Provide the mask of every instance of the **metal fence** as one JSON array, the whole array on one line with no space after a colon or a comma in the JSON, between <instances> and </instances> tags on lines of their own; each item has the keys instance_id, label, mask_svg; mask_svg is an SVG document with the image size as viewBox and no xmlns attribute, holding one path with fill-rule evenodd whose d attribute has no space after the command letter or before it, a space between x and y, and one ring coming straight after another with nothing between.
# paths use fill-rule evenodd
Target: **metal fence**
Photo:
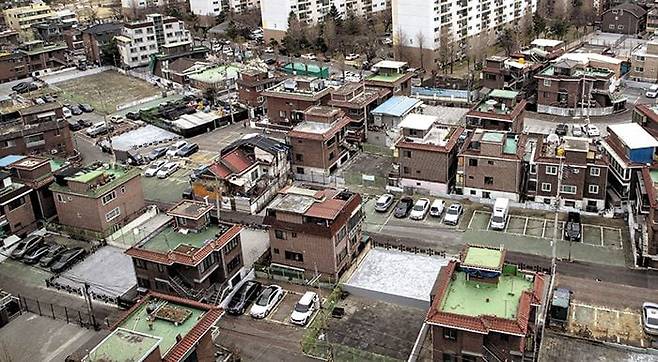
<instances>
[{"instance_id":1,"label":"metal fence","mask_svg":"<svg viewBox=\"0 0 658 362\"><path fill-rule=\"evenodd\" d=\"M55 319L64 321L70 324L76 324L86 328L98 330L100 326L93 314L77 309L48 302L42 300L25 297L18 295L20 307L22 312L28 312Z\"/></svg>"}]
</instances>

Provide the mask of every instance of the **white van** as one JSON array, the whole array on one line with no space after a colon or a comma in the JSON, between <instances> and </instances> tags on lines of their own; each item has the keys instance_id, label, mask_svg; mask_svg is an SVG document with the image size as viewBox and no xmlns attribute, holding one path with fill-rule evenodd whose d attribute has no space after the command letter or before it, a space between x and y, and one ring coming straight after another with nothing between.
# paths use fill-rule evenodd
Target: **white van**
<instances>
[{"instance_id":1,"label":"white van","mask_svg":"<svg viewBox=\"0 0 658 362\"><path fill-rule=\"evenodd\" d=\"M503 230L506 225L508 217L509 199L505 198L497 198L494 204L493 211L490 222L490 228L494 230Z\"/></svg>"},{"instance_id":2,"label":"white van","mask_svg":"<svg viewBox=\"0 0 658 362\"><path fill-rule=\"evenodd\" d=\"M656 98L658 95L658 85L653 85L648 89L646 90L645 95L646 97L651 98Z\"/></svg>"}]
</instances>

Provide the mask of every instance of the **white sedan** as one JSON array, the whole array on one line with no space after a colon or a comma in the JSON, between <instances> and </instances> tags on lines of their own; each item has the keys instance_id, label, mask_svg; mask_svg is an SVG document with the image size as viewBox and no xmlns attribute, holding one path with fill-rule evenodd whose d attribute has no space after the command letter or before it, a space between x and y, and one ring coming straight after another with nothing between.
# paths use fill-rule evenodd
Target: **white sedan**
<instances>
[{"instance_id":1,"label":"white sedan","mask_svg":"<svg viewBox=\"0 0 658 362\"><path fill-rule=\"evenodd\" d=\"M178 163L174 162L169 162L164 165L156 174L158 178L163 179L169 176L175 172L179 167Z\"/></svg>"},{"instance_id":2,"label":"white sedan","mask_svg":"<svg viewBox=\"0 0 658 362\"><path fill-rule=\"evenodd\" d=\"M583 126L583 130L585 134L589 137L598 137L600 136L600 132L597 126L590 124L588 124Z\"/></svg>"},{"instance_id":3,"label":"white sedan","mask_svg":"<svg viewBox=\"0 0 658 362\"><path fill-rule=\"evenodd\" d=\"M167 162L164 160L159 160L152 163L146 168L145 173L144 172L145 177L154 177L162 168Z\"/></svg>"},{"instance_id":4,"label":"white sedan","mask_svg":"<svg viewBox=\"0 0 658 362\"><path fill-rule=\"evenodd\" d=\"M284 295L284 291L280 286L276 285L270 285L262 290L260 294L250 310L250 315L254 318L259 318L257 319L265 318L274 308L278 302L282 299Z\"/></svg>"},{"instance_id":5,"label":"white sedan","mask_svg":"<svg viewBox=\"0 0 658 362\"><path fill-rule=\"evenodd\" d=\"M642 318L643 328L646 333L652 335L658 336L658 304L655 303L645 302L642 309Z\"/></svg>"},{"instance_id":6,"label":"white sedan","mask_svg":"<svg viewBox=\"0 0 658 362\"><path fill-rule=\"evenodd\" d=\"M422 198L417 201L413 207L409 217L414 220L422 220L426 215L429 210L430 204L430 200L426 198Z\"/></svg>"}]
</instances>

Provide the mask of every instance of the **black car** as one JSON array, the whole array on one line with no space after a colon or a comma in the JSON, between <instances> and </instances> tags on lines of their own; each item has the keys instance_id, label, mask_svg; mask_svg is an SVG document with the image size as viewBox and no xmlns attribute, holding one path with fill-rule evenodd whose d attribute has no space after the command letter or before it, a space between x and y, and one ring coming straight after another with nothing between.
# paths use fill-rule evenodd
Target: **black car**
<instances>
[{"instance_id":1,"label":"black car","mask_svg":"<svg viewBox=\"0 0 658 362\"><path fill-rule=\"evenodd\" d=\"M53 244L48 250L48 251L45 255L41 257L39 265L43 267L48 267L59 258L60 255L64 253L67 249L63 246L58 244Z\"/></svg>"},{"instance_id":2,"label":"black car","mask_svg":"<svg viewBox=\"0 0 658 362\"><path fill-rule=\"evenodd\" d=\"M167 147L159 147L152 150L150 151L146 157L150 160L152 161L157 159L165 155L167 150Z\"/></svg>"},{"instance_id":3,"label":"black car","mask_svg":"<svg viewBox=\"0 0 658 362\"><path fill-rule=\"evenodd\" d=\"M560 136L566 136L569 128L566 124L558 124L556 127L555 134L559 135Z\"/></svg>"},{"instance_id":4,"label":"black car","mask_svg":"<svg viewBox=\"0 0 658 362\"><path fill-rule=\"evenodd\" d=\"M12 86L11 90L17 92L21 90L24 90L28 88L30 83L28 82L21 82L17 84L13 86Z\"/></svg>"},{"instance_id":5,"label":"black car","mask_svg":"<svg viewBox=\"0 0 658 362\"><path fill-rule=\"evenodd\" d=\"M186 157L191 155L195 153L199 150L199 148L198 144L192 143L194 144L187 144L177 151L176 155L182 157Z\"/></svg>"},{"instance_id":6,"label":"black car","mask_svg":"<svg viewBox=\"0 0 658 362\"><path fill-rule=\"evenodd\" d=\"M94 111L94 109L91 105L87 104L79 104L79 108L80 108L82 112L86 113L90 113Z\"/></svg>"},{"instance_id":7,"label":"black car","mask_svg":"<svg viewBox=\"0 0 658 362\"><path fill-rule=\"evenodd\" d=\"M402 197L398 203L397 203L395 208L394 215L396 218L402 218L407 217L411 210L413 206L414 202L412 198L410 197Z\"/></svg>"},{"instance_id":8,"label":"black car","mask_svg":"<svg viewBox=\"0 0 658 362\"><path fill-rule=\"evenodd\" d=\"M43 237L38 235L31 235L24 239L19 242L10 255L11 259L21 259L25 255L33 250L38 248L42 244Z\"/></svg>"},{"instance_id":9,"label":"black car","mask_svg":"<svg viewBox=\"0 0 658 362\"><path fill-rule=\"evenodd\" d=\"M23 256L22 261L27 264L33 264L37 263L40 259L48 253L50 247L48 245L44 245L34 249L27 253Z\"/></svg>"},{"instance_id":10,"label":"black car","mask_svg":"<svg viewBox=\"0 0 658 362\"><path fill-rule=\"evenodd\" d=\"M581 241L581 215L577 212L569 212L568 215L567 220L564 231L564 235L566 240L573 241Z\"/></svg>"},{"instance_id":11,"label":"black car","mask_svg":"<svg viewBox=\"0 0 658 362\"><path fill-rule=\"evenodd\" d=\"M86 253L84 249L80 247L76 247L68 250L61 254L57 261L53 263L50 269L52 272L57 273L64 271L68 267L78 260L83 257Z\"/></svg>"},{"instance_id":12,"label":"black car","mask_svg":"<svg viewBox=\"0 0 658 362\"><path fill-rule=\"evenodd\" d=\"M74 132L77 131L81 130L83 127L80 123L73 120L68 119L67 121L69 125L69 129Z\"/></svg>"},{"instance_id":13,"label":"black car","mask_svg":"<svg viewBox=\"0 0 658 362\"><path fill-rule=\"evenodd\" d=\"M276 60L273 58L267 58L269 59L265 59L264 62L267 65L272 65L276 63Z\"/></svg>"},{"instance_id":14,"label":"black car","mask_svg":"<svg viewBox=\"0 0 658 362\"><path fill-rule=\"evenodd\" d=\"M228 313L234 315L239 315L243 314L251 302L255 300L259 293L261 289L261 283L255 281L246 281L234 295L231 299L228 305L227 310Z\"/></svg>"},{"instance_id":15,"label":"black car","mask_svg":"<svg viewBox=\"0 0 658 362\"><path fill-rule=\"evenodd\" d=\"M72 105L69 109L73 115L81 115L83 112L78 106L74 105Z\"/></svg>"},{"instance_id":16,"label":"black car","mask_svg":"<svg viewBox=\"0 0 658 362\"><path fill-rule=\"evenodd\" d=\"M92 126L94 124L90 120L80 119L77 121L83 128L87 128Z\"/></svg>"},{"instance_id":17,"label":"black car","mask_svg":"<svg viewBox=\"0 0 658 362\"><path fill-rule=\"evenodd\" d=\"M125 116L127 119L132 120L140 120L140 114L137 112L128 112Z\"/></svg>"}]
</instances>

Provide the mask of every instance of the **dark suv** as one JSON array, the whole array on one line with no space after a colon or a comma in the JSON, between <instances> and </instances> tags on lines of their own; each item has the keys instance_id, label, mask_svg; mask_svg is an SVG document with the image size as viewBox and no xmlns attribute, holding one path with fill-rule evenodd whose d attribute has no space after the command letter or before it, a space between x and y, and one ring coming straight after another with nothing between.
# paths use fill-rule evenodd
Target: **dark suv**
<instances>
[{"instance_id":1,"label":"dark suv","mask_svg":"<svg viewBox=\"0 0 658 362\"><path fill-rule=\"evenodd\" d=\"M581 215L577 212L569 212L567 221L565 225L564 234L566 240L575 241L581 241Z\"/></svg>"},{"instance_id":2,"label":"dark suv","mask_svg":"<svg viewBox=\"0 0 658 362\"><path fill-rule=\"evenodd\" d=\"M228 305L227 310L228 313L234 315L239 315L243 314L251 302L253 302L258 295L261 289L261 283L254 281L246 281L238 290L231 299Z\"/></svg>"}]
</instances>

